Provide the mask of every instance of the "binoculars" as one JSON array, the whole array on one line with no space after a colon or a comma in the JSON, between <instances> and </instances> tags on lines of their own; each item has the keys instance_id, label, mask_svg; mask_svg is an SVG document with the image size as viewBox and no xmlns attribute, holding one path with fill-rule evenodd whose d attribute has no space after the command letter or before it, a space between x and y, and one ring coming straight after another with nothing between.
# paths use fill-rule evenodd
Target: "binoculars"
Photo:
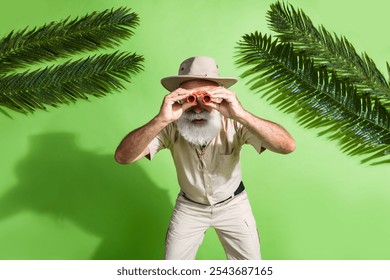
<instances>
[{"instance_id":1,"label":"binoculars","mask_svg":"<svg viewBox=\"0 0 390 280\"><path fill-rule=\"evenodd\" d=\"M201 99L204 104L210 103L211 101L211 95L206 92L202 91L197 91L199 92L195 92L188 96L187 95L186 101L189 103L195 103L197 99L198 96L201 96Z\"/></svg>"}]
</instances>

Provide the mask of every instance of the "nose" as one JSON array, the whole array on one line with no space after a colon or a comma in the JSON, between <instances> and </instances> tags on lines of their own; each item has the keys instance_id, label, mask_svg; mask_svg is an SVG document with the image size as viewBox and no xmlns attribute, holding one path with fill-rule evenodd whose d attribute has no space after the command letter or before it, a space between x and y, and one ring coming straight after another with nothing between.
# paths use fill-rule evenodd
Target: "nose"
<instances>
[{"instance_id":1,"label":"nose","mask_svg":"<svg viewBox=\"0 0 390 280\"><path fill-rule=\"evenodd\" d=\"M193 108L192 106L192 111L196 113L200 113L204 111L204 109L201 103L199 102L197 102L197 106L196 104Z\"/></svg>"},{"instance_id":2,"label":"nose","mask_svg":"<svg viewBox=\"0 0 390 280\"><path fill-rule=\"evenodd\" d=\"M208 107L203 103L202 97L203 96L199 95L196 100L196 104L193 108L192 106L194 112L196 113L200 113L204 111L210 111Z\"/></svg>"}]
</instances>

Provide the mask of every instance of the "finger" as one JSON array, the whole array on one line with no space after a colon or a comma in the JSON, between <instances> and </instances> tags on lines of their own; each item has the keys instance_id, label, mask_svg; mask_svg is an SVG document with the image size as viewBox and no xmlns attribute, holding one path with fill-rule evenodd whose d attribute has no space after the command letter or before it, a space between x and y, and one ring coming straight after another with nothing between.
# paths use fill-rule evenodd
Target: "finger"
<instances>
[{"instance_id":1,"label":"finger","mask_svg":"<svg viewBox=\"0 0 390 280\"><path fill-rule=\"evenodd\" d=\"M184 96L190 94L190 91L189 91L185 89L179 88L177 89L169 94L169 95L173 97L178 96Z\"/></svg>"},{"instance_id":2,"label":"finger","mask_svg":"<svg viewBox=\"0 0 390 280\"><path fill-rule=\"evenodd\" d=\"M206 105L208 106L207 107L211 108L209 109L214 109L223 115L223 116L228 117L229 117L228 110L223 104L217 103L211 103Z\"/></svg>"},{"instance_id":3,"label":"finger","mask_svg":"<svg viewBox=\"0 0 390 280\"><path fill-rule=\"evenodd\" d=\"M211 96L211 98L212 102L219 103L223 102L224 100L230 103L233 101L232 95L231 97L230 95L223 93L213 93Z\"/></svg>"},{"instance_id":4,"label":"finger","mask_svg":"<svg viewBox=\"0 0 390 280\"><path fill-rule=\"evenodd\" d=\"M217 103L212 102L204 104L204 107L207 107L218 110L219 106L219 104Z\"/></svg>"},{"instance_id":5,"label":"finger","mask_svg":"<svg viewBox=\"0 0 390 280\"><path fill-rule=\"evenodd\" d=\"M233 91L224 87L218 87L213 89L208 91L208 92L212 94L223 93L230 95L235 95L237 94Z\"/></svg>"},{"instance_id":6,"label":"finger","mask_svg":"<svg viewBox=\"0 0 390 280\"><path fill-rule=\"evenodd\" d=\"M212 97L211 100L212 101L208 103L221 103L223 99L219 98L216 98Z\"/></svg>"},{"instance_id":7,"label":"finger","mask_svg":"<svg viewBox=\"0 0 390 280\"><path fill-rule=\"evenodd\" d=\"M190 93L188 92L173 92L175 93L171 93L169 97L173 102L177 102L181 100L182 101L186 99L186 97L190 95Z\"/></svg>"},{"instance_id":8,"label":"finger","mask_svg":"<svg viewBox=\"0 0 390 280\"><path fill-rule=\"evenodd\" d=\"M194 106L196 106L197 103L195 102L192 103L186 102L182 104L182 110L185 111Z\"/></svg>"},{"instance_id":9,"label":"finger","mask_svg":"<svg viewBox=\"0 0 390 280\"><path fill-rule=\"evenodd\" d=\"M227 92L231 91L221 86L219 87L214 88L206 91L209 93L212 94L223 92Z\"/></svg>"}]
</instances>

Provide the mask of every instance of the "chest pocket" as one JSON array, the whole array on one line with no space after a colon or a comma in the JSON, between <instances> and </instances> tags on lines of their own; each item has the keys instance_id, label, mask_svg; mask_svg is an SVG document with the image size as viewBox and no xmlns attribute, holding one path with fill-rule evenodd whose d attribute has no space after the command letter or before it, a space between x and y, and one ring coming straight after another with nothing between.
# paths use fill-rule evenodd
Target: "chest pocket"
<instances>
[{"instance_id":1,"label":"chest pocket","mask_svg":"<svg viewBox=\"0 0 390 280\"><path fill-rule=\"evenodd\" d=\"M214 169L211 171L216 175L225 177L229 177L232 175L233 171L236 167L239 162L239 152L233 151L232 153L228 154L215 154L214 158L213 159L213 163Z\"/></svg>"}]
</instances>

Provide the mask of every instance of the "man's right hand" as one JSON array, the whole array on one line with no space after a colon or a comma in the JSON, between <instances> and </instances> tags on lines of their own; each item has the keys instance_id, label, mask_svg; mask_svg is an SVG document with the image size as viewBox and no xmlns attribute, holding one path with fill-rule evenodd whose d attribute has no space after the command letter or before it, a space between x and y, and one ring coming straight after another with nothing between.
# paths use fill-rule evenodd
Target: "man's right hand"
<instances>
[{"instance_id":1,"label":"man's right hand","mask_svg":"<svg viewBox=\"0 0 390 280\"><path fill-rule=\"evenodd\" d=\"M179 88L174 91L170 93L165 96L158 115L159 119L164 123L168 124L180 118L181 115L189 108L196 105L196 102L192 103L185 102L187 96L189 96L192 92L191 90L187 90L182 88Z\"/></svg>"},{"instance_id":2,"label":"man's right hand","mask_svg":"<svg viewBox=\"0 0 390 280\"><path fill-rule=\"evenodd\" d=\"M190 95L193 91L188 90L181 88L179 88L165 96L159 112L156 117L155 117L145 125L134 130L124 137L115 152L115 159L118 163L125 164L132 163L149 154L149 150L147 146L158 133L166 126L170 123L178 119L182 114L185 111L189 108L196 105L196 102L192 103L185 102L186 97Z\"/></svg>"}]
</instances>

